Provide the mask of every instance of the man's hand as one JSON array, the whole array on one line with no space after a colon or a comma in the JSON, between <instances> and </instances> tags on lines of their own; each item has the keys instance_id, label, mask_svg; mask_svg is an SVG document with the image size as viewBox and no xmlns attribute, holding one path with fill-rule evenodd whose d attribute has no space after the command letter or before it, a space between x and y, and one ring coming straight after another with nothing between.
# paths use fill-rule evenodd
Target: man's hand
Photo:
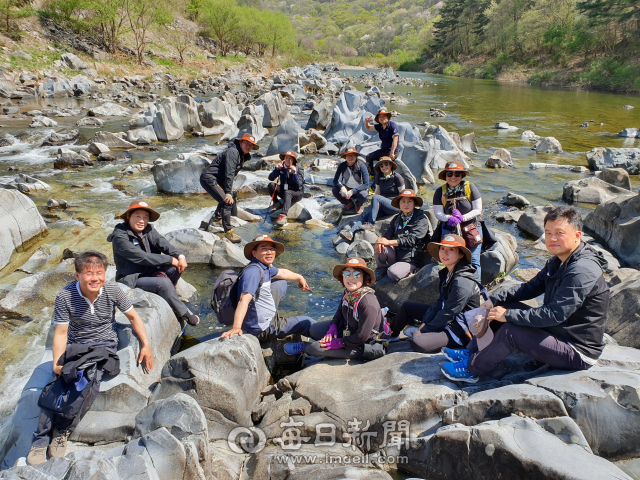
<instances>
[{"instance_id":1,"label":"man's hand","mask_svg":"<svg viewBox=\"0 0 640 480\"><path fill-rule=\"evenodd\" d=\"M153 358L150 346L147 344L141 348L138 360L138 365L144 364L147 371L153 370Z\"/></svg>"},{"instance_id":2,"label":"man's hand","mask_svg":"<svg viewBox=\"0 0 640 480\"><path fill-rule=\"evenodd\" d=\"M384 237L379 237L376 241L374 247L376 252L378 253L382 253L383 247L389 245L390 241Z\"/></svg>"},{"instance_id":3,"label":"man's hand","mask_svg":"<svg viewBox=\"0 0 640 480\"><path fill-rule=\"evenodd\" d=\"M234 203L232 194L229 194L229 193L225 195L225 199L224 202L228 204L232 204Z\"/></svg>"},{"instance_id":4,"label":"man's hand","mask_svg":"<svg viewBox=\"0 0 640 480\"><path fill-rule=\"evenodd\" d=\"M347 190L345 186L343 186L345 185L341 186L340 190L340 194L344 197L346 197L347 193Z\"/></svg>"},{"instance_id":5,"label":"man's hand","mask_svg":"<svg viewBox=\"0 0 640 480\"><path fill-rule=\"evenodd\" d=\"M350 199L353 195L354 194L353 190L348 190L345 195L345 198Z\"/></svg>"},{"instance_id":6,"label":"man's hand","mask_svg":"<svg viewBox=\"0 0 640 480\"><path fill-rule=\"evenodd\" d=\"M505 308L499 306L491 309L488 314L487 319L489 320L493 320L504 323L507 321L505 315L507 311Z\"/></svg>"},{"instance_id":7,"label":"man's hand","mask_svg":"<svg viewBox=\"0 0 640 480\"><path fill-rule=\"evenodd\" d=\"M299 286L301 290L306 291L304 290L309 290L309 288L308 284L306 280L303 276L300 275L300 277L298 280Z\"/></svg>"},{"instance_id":8,"label":"man's hand","mask_svg":"<svg viewBox=\"0 0 640 480\"><path fill-rule=\"evenodd\" d=\"M370 123L373 119L373 118L374 117L370 116L366 118L365 121L368 126Z\"/></svg>"},{"instance_id":9,"label":"man's hand","mask_svg":"<svg viewBox=\"0 0 640 480\"><path fill-rule=\"evenodd\" d=\"M395 154L396 153L392 152L389 154L389 158L394 161L395 161Z\"/></svg>"},{"instance_id":10,"label":"man's hand","mask_svg":"<svg viewBox=\"0 0 640 480\"><path fill-rule=\"evenodd\" d=\"M243 332L241 328L233 328L223 333L220 338L222 339L227 338L231 338L235 335L242 336Z\"/></svg>"},{"instance_id":11,"label":"man's hand","mask_svg":"<svg viewBox=\"0 0 640 480\"><path fill-rule=\"evenodd\" d=\"M294 175L297 171L297 169L296 165L292 164L289 168L289 169Z\"/></svg>"},{"instance_id":12,"label":"man's hand","mask_svg":"<svg viewBox=\"0 0 640 480\"><path fill-rule=\"evenodd\" d=\"M53 368L53 373L57 375L60 375L63 367L62 365L55 365Z\"/></svg>"}]
</instances>

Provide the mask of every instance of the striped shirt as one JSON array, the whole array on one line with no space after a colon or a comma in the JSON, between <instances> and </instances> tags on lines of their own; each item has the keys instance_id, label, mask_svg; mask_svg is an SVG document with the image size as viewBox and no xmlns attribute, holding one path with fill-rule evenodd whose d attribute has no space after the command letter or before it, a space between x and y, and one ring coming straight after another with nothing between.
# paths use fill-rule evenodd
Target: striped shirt
<instances>
[{"instance_id":1,"label":"striped shirt","mask_svg":"<svg viewBox=\"0 0 640 480\"><path fill-rule=\"evenodd\" d=\"M106 282L93 303L83 296L78 282L74 281L61 290L56 297L54 311L54 325L69 324L68 337L68 344L78 343L83 344L89 344L107 342L117 342L117 336L115 316L116 306L121 312L126 313L133 309L132 305L126 295L116 283Z\"/></svg>"}]
</instances>

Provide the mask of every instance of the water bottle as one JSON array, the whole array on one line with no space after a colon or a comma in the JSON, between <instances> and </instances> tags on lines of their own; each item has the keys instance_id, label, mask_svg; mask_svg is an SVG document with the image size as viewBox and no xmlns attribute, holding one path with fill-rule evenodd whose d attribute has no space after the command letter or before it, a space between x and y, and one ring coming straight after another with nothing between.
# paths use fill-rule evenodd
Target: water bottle
<instances>
[{"instance_id":1,"label":"water bottle","mask_svg":"<svg viewBox=\"0 0 640 480\"><path fill-rule=\"evenodd\" d=\"M382 308L381 310L383 317L387 318L386 317L387 312L388 314L389 309L388 307L384 307L386 308Z\"/></svg>"}]
</instances>

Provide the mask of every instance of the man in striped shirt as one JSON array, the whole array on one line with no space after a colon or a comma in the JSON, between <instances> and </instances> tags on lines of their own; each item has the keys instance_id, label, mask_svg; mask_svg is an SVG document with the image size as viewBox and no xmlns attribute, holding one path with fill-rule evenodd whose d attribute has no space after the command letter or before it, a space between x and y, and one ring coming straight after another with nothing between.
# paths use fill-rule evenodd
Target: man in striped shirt
<instances>
[{"instance_id":1,"label":"man in striped shirt","mask_svg":"<svg viewBox=\"0 0 640 480\"><path fill-rule=\"evenodd\" d=\"M123 291L113 282L105 282L107 259L102 253L90 250L81 253L75 258L76 281L70 283L57 294L54 307L53 370L54 375L60 375L63 367L59 360L72 345L82 344L97 348L103 348L111 355L115 356L117 351L117 324L115 320L115 309L118 308L128 319L141 344L138 364L144 364L147 370L153 369L153 357L144 324ZM68 437L81 418L68 419L43 408L27 460L28 464L35 465L46 461L47 446L50 457L61 457L65 455Z\"/></svg>"}]
</instances>

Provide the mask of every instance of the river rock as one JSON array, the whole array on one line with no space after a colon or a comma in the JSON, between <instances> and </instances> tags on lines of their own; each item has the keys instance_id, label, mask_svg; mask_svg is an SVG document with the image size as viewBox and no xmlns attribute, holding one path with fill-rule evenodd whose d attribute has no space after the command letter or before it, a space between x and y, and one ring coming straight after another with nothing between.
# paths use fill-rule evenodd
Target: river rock
<instances>
[{"instance_id":1,"label":"river rock","mask_svg":"<svg viewBox=\"0 0 640 480\"><path fill-rule=\"evenodd\" d=\"M500 201L505 205L511 206L515 206L520 208L529 206L530 202L523 196L510 192Z\"/></svg>"},{"instance_id":2,"label":"river rock","mask_svg":"<svg viewBox=\"0 0 640 480\"><path fill-rule=\"evenodd\" d=\"M499 122L497 123L496 123L494 128L508 130L510 126L508 123L504 122Z\"/></svg>"},{"instance_id":3,"label":"river rock","mask_svg":"<svg viewBox=\"0 0 640 480\"><path fill-rule=\"evenodd\" d=\"M411 300L432 305L438 298L439 277L438 272L442 269L439 265L434 263L430 263L422 268L414 275L402 279L397 282L392 282L386 276L381 280L375 282L372 286L381 305L388 307L392 312L398 312L400 307L404 301Z\"/></svg>"},{"instance_id":4,"label":"river rock","mask_svg":"<svg viewBox=\"0 0 640 480\"><path fill-rule=\"evenodd\" d=\"M143 457L148 457L156 472L161 472L161 479L172 480L183 480L185 470L187 465L185 448L183 444L169 432L167 428L163 427L148 433L139 439L133 440L127 444L126 449L127 454L139 455Z\"/></svg>"},{"instance_id":5,"label":"river rock","mask_svg":"<svg viewBox=\"0 0 640 480\"><path fill-rule=\"evenodd\" d=\"M184 133L184 128L178 114L176 107L177 102L175 97L165 97L156 102L154 105L149 107L152 120L152 124L158 140L163 141L171 141L180 139Z\"/></svg>"},{"instance_id":6,"label":"river rock","mask_svg":"<svg viewBox=\"0 0 640 480\"><path fill-rule=\"evenodd\" d=\"M490 168L506 168L514 166L512 161L510 152L505 149L501 148L494 151L486 162L486 166Z\"/></svg>"},{"instance_id":7,"label":"river rock","mask_svg":"<svg viewBox=\"0 0 640 480\"><path fill-rule=\"evenodd\" d=\"M29 126L30 128L49 127L53 127L59 125L56 121L49 118L41 115L36 115L32 120Z\"/></svg>"},{"instance_id":8,"label":"river rock","mask_svg":"<svg viewBox=\"0 0 640 480\"><path fill-rule=\"evenodd\" d=\"M98 118L92 117L83 117L76 122L77 127L78 126L99 127L104 125L104 121Z\"/></svg>"},{"instance_id":9,"label":"river rock","mask_svg":"<svg viewBox=\"0 0 640 480\"><path fill-rule=\"evenodd\" d=\"M364 128L364 119L370 117L374 117L385 103L377 96L366 97L364 93L356 90L345 90L341 94L333 110L331 121L325 132L325 136L326 140L339 146L351 145L357 146L362 144L378 133L373 134Z\"/></svg>"},{"instance_id":10,"label":"river rock","mask_svg":"<svg viewBox=\"0 0 640 480\"><path fill-rule=\"evenodd\" d=\"M134 129L127 131L127 141L140 145L149 145L154 142L158 140L152 125L148 125L143 128Z\"/></svg>"},{"instance_id":11,"label":"river rock","mask_svg":"<svg viewBox=\"0 0 640 480\"><path fill-rule=\"evenodd\" d=\"M78 70L87 69L87 64L74 54L67 52L61 56L61 60L71 69Z\"/></svg>"},{"instance_id":12,"label":"river rock","mask_svg":"<svg viewBox=\"0 0 640 480\"><path fill-rule=\"evenodd\" d=\"M372 245L368 242L364 240L354 240L348 248L346 254L349 257L358 257L363 259L366 261L371 261L375 257L375 253Z\"/></svg>"},{"instance_id":13,"label":"river rock","mask_svg":"<svg viewBox=\"0 0 640 480\"><path fill-rule=\"evenodd\" d=\"M626 128L619 132L617 136L620 137L626 137L635 138L637 133L638 133L638 129L636 128Z\"/></svg>"},{"instance_id":14,"label":"river rock","mask_svg":"<svg viewBox=\"0 0 640 480\"><path fill-rule=\"evenodd\" d=\"M188 263L210 264L214 247L219 238L214 234L193 228L183 228L185 229L175 230L167 233L165 237L174 247L183 252Z\"/></svg>"},{"instance_id":15,"label":"river rock","mask_svg":"<svg viewBox=\"0 0 640 480\"><path fill-rule=\"evenodd\" d=\"M530 170L546 169L561 170L566 170L577 173L588 173L590 170L583 166L567 165L556 164L538 163L530 163Z\"/></svg>"},{"instance_id":16,"label":"river rock","mask_svg":"<svg viewBox=\"0 0 640 480\"><path fill-rule=\"evenodd\" d=\"M25 174L18 174L17 177L10 181L6 181L0 180L0 188L9 189L14 189L26 194L32 193L49 191L51 188L47 183Z\"/></svg>"},{"instance_id":17,"label":"river rock","mask_svg":"<svg viewBox=\"0 0 640 480\"><path fill-rule=\"evenodd\" d=\"M282 122L268 148L266 155L268 156L286 152L287 150L298 151L298 137L303 131L293 117L290 116L285 118Z\"/></svg>"},{"instance_id":18,"label":"river rock","mask_svg":"<svg viewBox=\"0 0 640 480\"><path fill-rule=\"evenodd\" d=\"M524 384L522 385L510 385L473 394L469 398L445 411L443 415L443 425L449 425L458 423L469 426L473 426L486 421L501 419L517 413L528 417L537 419L561 416L566 416L567 412L563 403L559 398L546 390L530 385Z\"/></svg>"},{"instance_id":19,"label":"river rock","mask_svg":"<svg viewBox=\"0 0 640 480\"><path fill-rule=\"evenodd\" d=\"M202 131L202 125L200 121L198 110L198 106L192 96L188 95L179 95L177 98L175 103L177 118L181 124L185 132L198 132Z\"/></svg>"},{"instance_id":20,"label":"river rock","mask_svg":"<svg viewBox=\"0 0 640 480\"><path fill-rule=\"evenodd\" d=\"M528 233L537 238L540 238L544 233L544 218L548 212L554 208L551 204L544 207L540 206L534 207L523 212L518 221L518 227Z\"/></svg>"},{"instance_id":21,"label":"river rock","mask_svg":"<svg viewBox=\"0 0 640 480\"><path fill-rule=\"evenodd\" d=\"M588 478L625 479L630 480L623 472L610 462L587 452L580 446L572 442L567 444L564 439L549 432L534 419L512 416L501 420L487 422L471 427L459 425L453 425L441 428L428 441L426 448L421 452L428 469L418 472L429 478L452 480L462 478L472 478L482 480L495 479L507 472L515 478L529 480L543 478L568 479Z\"/></svg>"},{"instance_id":22,"label":"river rock","mask_svg":"<svg viewBox=\"0 0 640 480\"><path fill-rule=\"evenodd\" d=\"M626 189L614 186L596 177L587 178L571 181L564 185L563 190L563 199L568 203L575 203L573 202L585 203L600 204L619 196L634 196L635 194Z\"/></svg>"},{"instance_id":23,"label":"river rock","mask_svg":"<svg viewBox=\"0 0 640 480\"><path fill-rule=\"evenodd\" d=\"M86 166L93 166L94 162L81 153L75 152L69 149L65 148L58 148L58 155L54 163L54 169L76 168Z\"/></svg>"},{"instance_id":24,"label":"river rock","mask_svg":"<svg viewBox=\"0 0 640 480\"><path fill-rule=\"evenodd\" d=\"M322 130L326 129L329 125L331 121L332 117L332 113L330 108L325 102L320 102L314 106L306 126L305 125L305 129L315 129Z\"/></svg>"},{"instance_id":25,"label":"river rock","mask_svg":"<svg viewBox=\"0 0 640 480\"><path fill-rule=\"evenodd\" d=\"M599 205L595 210L588 214L584 221L585 230L601 241L611 251L619 258L622 265L627 267L640 268L640 243L638 239L640 235L640 196L625 196L616 197Z\"/></svg>"},{"instance_id":26,"label":"river rock","mask_svg":"<svg viewBox=\"0 0 640 480\"><path fill-rule=\"evenodd\" d=\"M610 288L614 286L618 285L625 281L628 278L638 273L638 270L631 268L621 268L616 271L609 277L607 282Z\"/></svg>"},{"instance_id":27,"label":"river rock","mask_svg":"<svg viewBox=\"0 0 640 480\"><path fill-rule=\"evenodd\" d=\"M596 147L591 152L587 152L586 156L589 167L593 170L603 170L606 168L622 168L632 175L640 174L640 148L608 148Z\"/></svg>"},{"instance_id":28,"label":"river rock","mask_svg":"<svg viewBox=\"0 0 640 480\"><path fill-rule=\"evenodd\" d=\"M474 132L472 132L460 137L460 146L464 152L468 154L473 153L477 153L478 151L476 143L475 136Z\"/></svg>"},{"instance_id":29,"label":"river rock","mask_svg":"<svg viewBox=\"0 0 640 480\"><path fill-rule=\"evenodd\" d=\"M181 194L206 193L200 184L199 179L204 170L211 162L205 157L196 154L192 154L185 159L177 159L172 161L157 159L151 169L158 191Z\"/></svg>"},{"instance_id":30,"label":"river rock","mask_svg":"<svg viewBox=\"0 0 640 480\"><path fill-rule=\"evenodd\" d=\"M497 230L492 230L498 240L489 249L482 251L480 259L481 267L482 283L486 285L503 273L511 271L519 262L519 256L516 252L517 248L517 241L511 234Z\"/></svg>"},{"instance_id":31,"label":"river rock","mask_svg":"<svg viewBox=\"0 0 640 480\"><path fill-rule=\"evenodd\" d=\"M171 397L177 393L185 393L195 399L207 418L209 434L212 439L225 438L234 426L253 427L251 412L260 404L260 393L267 385L269 375L264 362L259 342L253 335L244 335L225 340L215 339L203 342L173 356L163 368L161 386L155 393L153 399L157 400ZM220 430L224 431L220 437Z\"/></svg>"},{"instance_id":32,"label":"river rock","mask_svg":"<svg viewBox=\"0 0 640 480\"><path fill-rule=\"evenodd\" d=\"M305 222L305 226L309 228L333 228L334 226L333 224L325 222L321 220L317 219L312 219Z\"/></svg>"},{"instance_id":33,"label":"river rock","mask_svg":"<svg viewBox=\"0 0 640 480\"><path fill-rule=\"evenodd\" d=\"M242 245L233 244L225 238L220 241L216 242L211 259L211 265L220 268L239 268L245 266L250 262L245 258Z\"/></svg>"},{"instance_id":34,"label":"river rock","mask_svg":"<svg viewBox=\"0 0 640 480\"><path fill-rule=\"evenodd\" d=\"M135 145L129 142L110 132L106 131L101 131L94 134L93 142L100 143L106 146L110 149L135 149Z\"/></svg>"},{"instance_id":35,"label":"river rock","mask_svg":"<svg viewBox=\"0 0 640 480\"><path fill-rule=\"evenodd\" d=\"M237 132L234 130L230 130L222 136L222 140L229 139L242 136L242 134L247 133L253 135L256 141L258 142L268 135L268 131L263 126L264 108L263 106L249 105L243 109L242 114L237 123Z\"/></svg>"},{"instance_id":36,"label":"river rock","mask_svg":"<svg viewBox=\"0 0 640 480\"><path fill-rule=\"evenodd\" d=\"M91 116L105 117L106 116L115 116L128 117L131 113L129 109L118 104L111 102L107 102L97 107L93 107L88 110L88 115Z\"/></svg>"},{"instance_id":37,"label":"river rock","mask_svg":"<svg viewBox=\"0 0 640 480\"><path fill-rule=\"evenodd\" d=\"M105 153L109 153L110 151L109 147L106 145L102 143L96 142L92 142L89 146L88 148L90 152L97 156L98 155Z\"/></svg>"},{"instance_id":38,"label":"river rock","mask_svg":"<svg viewBox=\"0 0 640 480\"><path fill-rule=\"evenodd\" d=\"M291 206L287 214L287 219L290 220L304 222L312 219L312 215L302 203L303 202L298 202Z\"/></svg>"},{"instance_id":39,"label":"river rock","mask_svg":"<svg viewBox=\"0 0 640 480\"><path fill-rule=\"evenodd\" d=\"M613 337L621 345L636 348L640 348L640 325L637 319L640 314L640 273L636 270L630 275L628 275L611 288L611 295L606 328L607 333Z\"/></svg>"},{"instance_id":40,"label":"river rock","mask_svg":"<svg viewBox=\"0 0 640 480\"><path fill-rule=\"evenodd\" d=\"M232 129L236 129L236 124L240 117L240 113L235 106L218 98L214 98L207 102L200 102L198 108L198 112L203 129L204 136L223 134Z\"/></svg>"},{"instance_id":41,"label":"river rock","mask_svg":"<svg viewBox=\"0 0 640 480\"><path fill-rule=\"evenodd\" d=\"M433 173L429 165L428 158L429 156L428 145L422 140L419 129L411 126L408 122L399 122L399 142L401 146L401 150L396 159L398 167L397 172L401 174L404 178L407 186L418 192L417 182L419 180L425 183L434 183Z\"/></svg>"},{"instance_id":42,"label":"river rock","mask_svg":"<svg viewBox=\"0 0 640 480\"><path fill-rule=\"evenodd\" d=\"M538 153L548 153L557 154L563 152L562 147L559 141L553 137L544 137L537 143L531 148Z\"/></svg>"},{"instance_id":43,"label":"river rock","mask_svg":"<svg viewBox=\"0 0 640 480\"><path fill-rule=\"evenodd\" d=\"M524 141L534 141L539 140L540 137L530 130L526 130L520 135L520 139Z\"/></svg>"},{"instance_id":44,"label":"river rock","mask_svg":"<svg viewBox=\"0 0 640 480\"><path fill-rule=\"evenodd\" d=\"M263 106L264 108L263 126L269 128L279 126L289 114L289 108L284 101L281 94L278 92L266 92L256 100L256 105Z\"/></svg>"},{"instance_id":45,"label":"river rock","mask_svg":"<svg viewBox=\"0 0 640 480\"><path fill-rule=\"evenodd\" d=\"M4 225L0 231L0 270L8 264L11 257L14 252L23 250L23 245L31 239L46 232L47 230L45 223L33 201L29 198L16 190L12 190L0 189L0 224Z\"/></svg>"},{"instance_id":46,"label":"river rock","mask_svg":"<svg viewBox=\"0 0 640 480\"><path fill-rule=\"evenodd\" d=\"M621 168L607 168L603 170L596 173L596 177L614 186L628 190L631 190L631 186L629 173L625 170Z\"/></svg>"}]
</instances>

